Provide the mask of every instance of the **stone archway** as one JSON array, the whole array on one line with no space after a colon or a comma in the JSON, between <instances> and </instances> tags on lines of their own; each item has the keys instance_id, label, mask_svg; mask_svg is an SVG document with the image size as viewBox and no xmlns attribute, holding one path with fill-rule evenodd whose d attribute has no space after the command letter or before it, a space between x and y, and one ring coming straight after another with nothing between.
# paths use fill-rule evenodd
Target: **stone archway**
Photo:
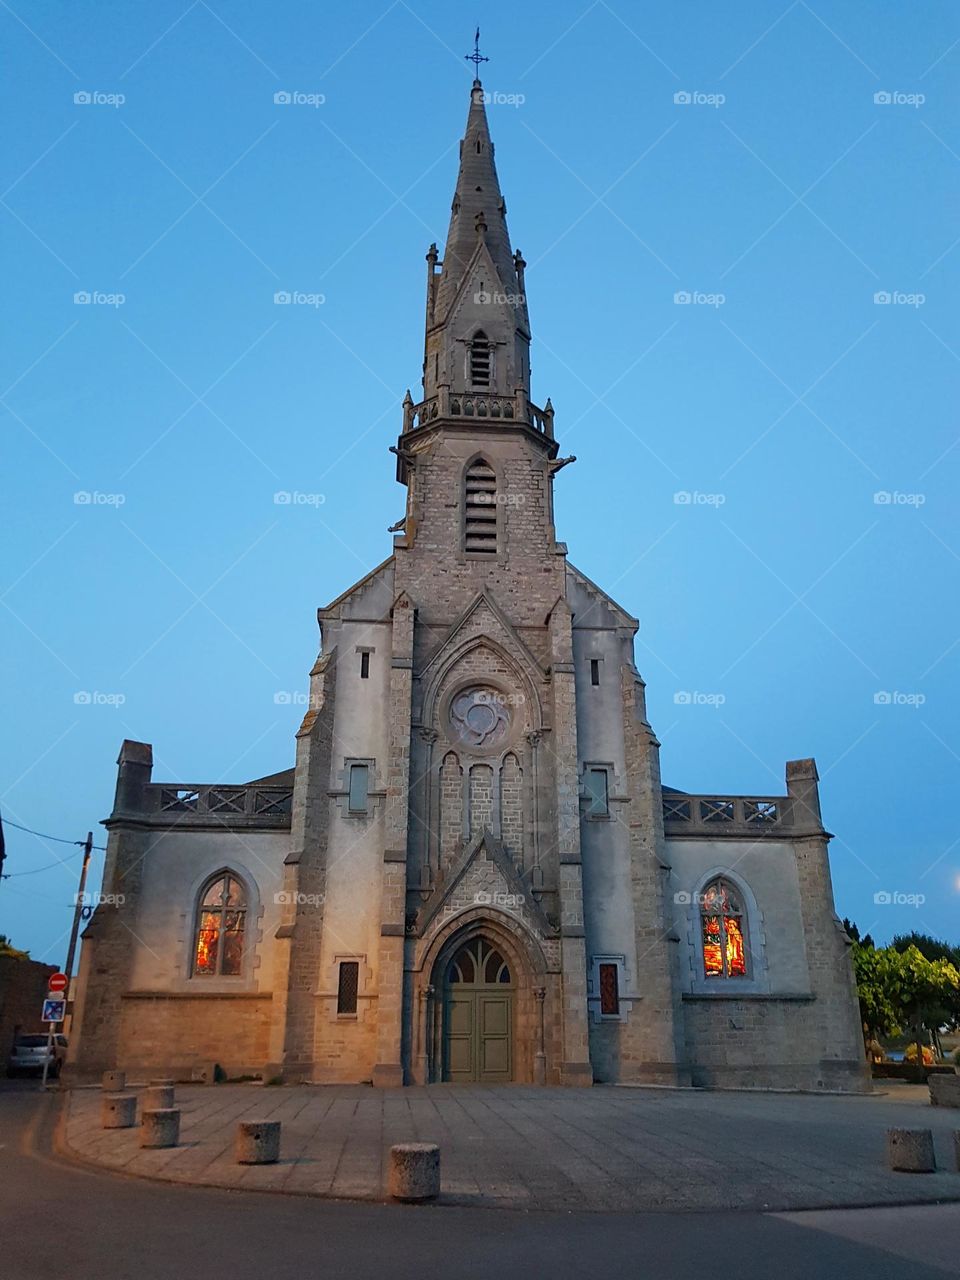
<instances>
[{"instance_id":1,"label":"stone archway","mask_svg":"<svg viewBox=\"0 0 960 1280\"><path fill-rule=\"evenodd\" d=\"M426 946L414 985L421 1013L419 1036L421 1059L415 1077L424 1083L448 1080L477 1080L485 1082L544 1082L546 1072L543 1036L544 994L548 982L545 958L537 941L515 918L501 918L498 912L487 909L473 909L454 918ZM459 1038L460 1047L451 1054L451 1045ZM456 962L460 974L451 971Z\"/></svg>"}]
</instances>

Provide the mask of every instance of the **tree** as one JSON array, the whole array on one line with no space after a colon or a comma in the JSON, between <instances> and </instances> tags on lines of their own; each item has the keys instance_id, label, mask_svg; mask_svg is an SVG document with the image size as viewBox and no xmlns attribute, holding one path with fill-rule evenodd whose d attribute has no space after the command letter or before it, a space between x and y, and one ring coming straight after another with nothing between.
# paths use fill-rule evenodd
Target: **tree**
<instances>
[{"instance_id":1,"label":"tree","mask_svg":"<svg viewBox=\"0 0 960 1280\"><path fill-rule=\"evenodd\" d=\"M901 1010L896 997L899 986L897 971L900 966L899 955L894 959L888 949L877 949L859 941L854 941L852 951L862 1022L866 1030L866 1039L874 1039L884 1035L898 1034L900 1027Z\"/></svg>"},{"instance_id":2,"label":"tree","mask_svg":"<svg viewBox=\"0 0 960 1280\"><path fill-rule=\"evenodd\" d=\"M865 947L874 948L874 941L869 933L862 938L858 926L847 918L845 917L842 922L842 927L852 941L858 943L862 942Z\"/></svg>"},{"instance_id":3,"label":"tree","mask_svg":"<svg viewBox=\"0 0 960 1280\"><path fill-rule=\"evenodd\" d=\"M929 959L912 943L902 953L892 947L887 950L900 957L898 995L904 1015L914 1029L918 1063L922 1063L922 1032L924 1026L934 1030L951 1020L960 998L960 974L955 966L945 958Z\"/></svg>"},{"instance_id":4,"label":"tree","mask_svg":"<svg viewBox=\"0 0 960 1280\"><path fill-rule=\"evenodd\" d=\"M926 934L914 932L908 934L894 936L891 946L900 953L905 954L913 947L921 953L928 961L935 962L943 960L948 962L960 973L960 948ZM960 991L951 993L949 989L943 989L943 1006L936 1026L948 1025L953 1028L960 1026Z\"/></svg>"},{"instance_id":5,"label":"tree","mask_svg":"<svg viewBox=\"0 0 960 1280\"><path fill-rule=\"evenodd\" d=\"M854 941L853 956L862 1018L868 1038L899 1034L909 1028L915 1035L917 1061L922 1062L922 1033L925 1026L934 1030L953 1018L952 1010L960 1005L960 973L955 965L945 958L928 959L914 944L908 944L902 951L895 946L877 948Z\"/></svg>"}]
</instances>

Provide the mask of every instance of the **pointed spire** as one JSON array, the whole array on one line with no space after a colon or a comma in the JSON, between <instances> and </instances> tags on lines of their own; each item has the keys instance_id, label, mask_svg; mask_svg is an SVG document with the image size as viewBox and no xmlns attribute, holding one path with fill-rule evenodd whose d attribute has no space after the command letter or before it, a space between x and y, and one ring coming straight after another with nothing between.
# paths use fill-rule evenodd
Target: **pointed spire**
<instances>
[{"instance_id":1,"label":"pointed spire","mask_svg":"<svg viewBox=\"0 0 960 1280\"><path fill-rule=\"evenodd\" d=\"M460 147L460 164L438 291L436 320L444 319L453 302L467 266L477 246L478 237L484 239L506 292L517 292L516 271L507 228L505 204L501 193L494 160L494 148L490 137L481 82L474 79L465 135Z\"/></svg>"}]
</instances>

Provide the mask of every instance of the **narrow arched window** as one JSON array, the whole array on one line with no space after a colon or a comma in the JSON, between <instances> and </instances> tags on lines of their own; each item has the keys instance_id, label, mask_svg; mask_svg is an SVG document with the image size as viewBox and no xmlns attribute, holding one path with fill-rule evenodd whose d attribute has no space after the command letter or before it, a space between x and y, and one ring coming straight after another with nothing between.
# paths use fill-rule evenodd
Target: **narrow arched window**
<instances>
[{"instance_id":1,"label":"narrow arched window","mask_svg":"<svg viewBox=\"0 0 960 1280\"><path fill-rule=\"evenodd\" d=\"M492 365L491 345L482 329L476 333L470 343L468 355L470 384L472 388L487 388L491 385ZM481 296L488 296L481 291Z\"/></svg>"},{"instance_id":2,"label":"narrow arched window","mask_svg":"<svg viewBox=\"0 0 960 1280\"><path fill-rule=\"evenodd\" d=\"M464 481L464 550L472 554L497 554L497 530L498 508L496 482L496 474L488 462L481 458L471 463L466 471Z\"/></svg>"},{"instance_id":3,"label":"narrow arched window","mask_svg":"<svg viewBox=\"0 0 960 1280\"><path fill-rule=\"evenodd\" d=\"M242 971L247 901L243 884L227 871L219 873L205 885L200 895L195 933L193 972L195 976L239 976Z\"/></svg>"},{"instance_id":4,"label":"narrow arched window","mask_svg":"<svg viewBox=\"0 0 960 1280\"><path fill-rule=\"evenodd\" d=\"M745 914L740 895L726 879L718 878L706 887L700 897L700 910L703 952L704 973L707 978L747 977L747 962L745 940Z\"/></svg>"}]
</instances>

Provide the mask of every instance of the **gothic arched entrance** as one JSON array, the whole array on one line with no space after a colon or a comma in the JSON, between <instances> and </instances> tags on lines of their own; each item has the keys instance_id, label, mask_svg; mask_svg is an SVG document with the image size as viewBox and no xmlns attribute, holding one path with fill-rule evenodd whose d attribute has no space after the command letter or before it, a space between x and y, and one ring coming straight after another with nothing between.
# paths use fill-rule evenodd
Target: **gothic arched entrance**
<instances>
[{"instance_id":1,"label":"gothic arched entrance","mask_svg":"<svg viewBox=\"0 0 960 1280\"><path fill-rule=\"evenodd\" d=\"M509 1082L514 1078L513 1065L514 978L507 960L493 944L480 934L465 942L450 957L442 981L442 1079L446 1081L494 1083Z\"/></svg>"}]
</instances>

